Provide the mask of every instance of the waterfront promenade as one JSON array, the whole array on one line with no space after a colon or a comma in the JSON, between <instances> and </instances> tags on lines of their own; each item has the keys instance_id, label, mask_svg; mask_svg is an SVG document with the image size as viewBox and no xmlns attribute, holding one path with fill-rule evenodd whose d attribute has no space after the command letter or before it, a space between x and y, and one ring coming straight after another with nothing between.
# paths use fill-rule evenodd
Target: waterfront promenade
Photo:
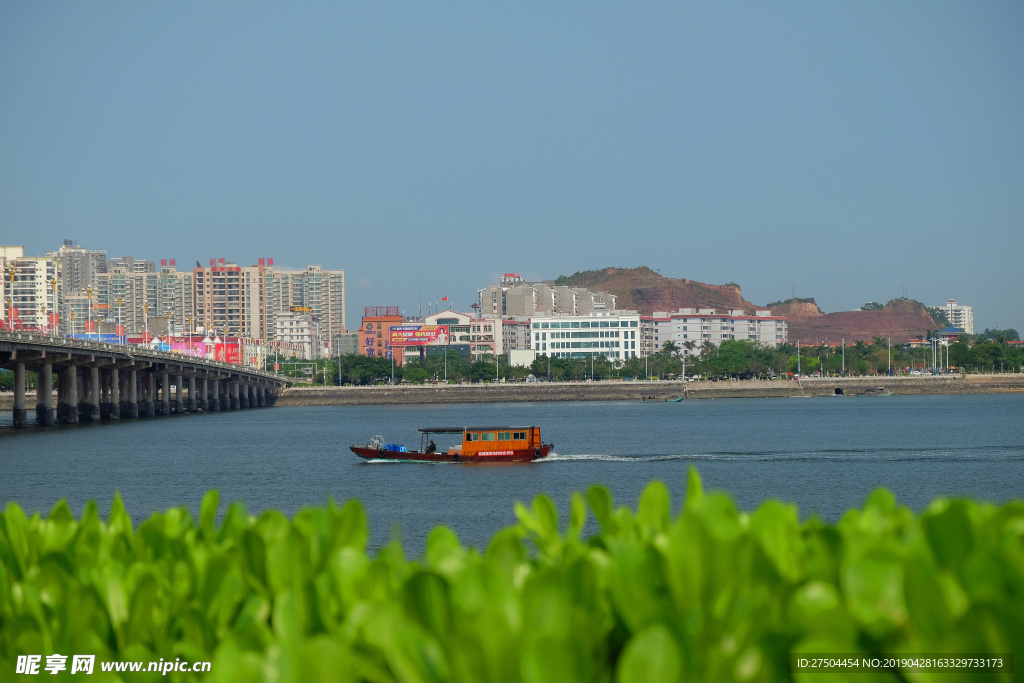
<instances>
[{"instance_id":1,"label":"waterfront promenade","mask_svg":"<svg viewBox=\"0 0 1024 683\"><path fill-rule=\"evenodd\" d=\"M844 395L852 397L867 388L885 387L896 395L1013 393L1024 392L1024 374L903 377L829 378L798 380L763 380L682 382L678 381L619 381L495 384L442 384L354 387L290 387L278 397L276 406L422 404L445 403L596 401L646 400L663 401L684 397L688 399L774 398L834 395L836 387L842 388Z\"/></svg>"}]
</instances>

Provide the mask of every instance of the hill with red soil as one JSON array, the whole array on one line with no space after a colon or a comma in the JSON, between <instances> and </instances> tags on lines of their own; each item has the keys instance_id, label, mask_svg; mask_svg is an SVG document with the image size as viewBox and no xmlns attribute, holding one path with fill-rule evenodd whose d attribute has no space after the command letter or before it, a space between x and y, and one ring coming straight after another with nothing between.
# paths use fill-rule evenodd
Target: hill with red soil
<instances>
[{"instance_id":1,"label":"hill with red soil","mask_svg":"<svg viewBox=\"0 0 1024 683\"><path fill-rule=\"evenodd\" d=\"M681 308L728 310L741 309L751 314L758 307L744 299L739 286L734 283L722 285L713 285L685 279L667 278L646 266L631 269L615 268L578 272L571 276L561 276L556 280L557 284L575 287L584 287L598 291L607 291L617 296L616 305L618 309L639 311L641 315L650 315L655 311L672 311Z\"/></svg>"},{"instance_id":2,"label":"hill with red soil","mask_svg":"<svg viewBox=\"0 0 1024 683\"><path fill-rule=\"evenodd\" d=\"M813 343L820 341L869 341L876 336L902 343L942 328L928 313L923 303L908 299L893 299L880 310L825 313L815 304L814 298L789 300L758 306L744 299L739 284L713 285L686 279L667 278L646 266L629 269L613 267L576 273L571 276L559 276L556 284L610 292L617 297L617 309L638 310L642 315L650 315L655 311L673 311L680 308L713 309L720 311L743 310L749 314L758 309L769 308L774 315L788 318L788 337L791 342Z\"/></svg>"},{"instance_id":3,"label":"hill with red soil","mask_svg":"<svg viewBox=\"0 0 1024 683\"><path fill-rule=\"evenodd\" d=\"M824 314L811 298L772 303L768 306L774 314L788 317L788 338L790 342L813 343L827 341L869 341L875 337L883 337L902 344L941 327L928 313L924 305L919 302L908 299L895 299L887 303L883 309L868 311L847 311Z\"/></svg>"}]
</instances>

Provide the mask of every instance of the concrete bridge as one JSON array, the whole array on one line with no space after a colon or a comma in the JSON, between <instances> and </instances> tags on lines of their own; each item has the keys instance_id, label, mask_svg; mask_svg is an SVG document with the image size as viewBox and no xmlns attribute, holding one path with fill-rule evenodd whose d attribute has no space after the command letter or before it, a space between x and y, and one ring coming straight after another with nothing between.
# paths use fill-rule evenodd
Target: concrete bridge
<instances>
[{"instance_id":1,"label":"concrete bridge","mask_svg":"<svg viewBox=\"0 0 1024 683\"><path fill-rule=\"evenodd\" d=\"M14 370L14 427L26 427L29 423L26 402L26 371L38 372L35 424L46 425L126 419L151 416L252 408L272 405L286 380L274 374L221 362L152 350L142 346L129 346L67 339L20 332L0 332L0 368ZM57 401L53 400L53 373L57 375Z\"/></svg>"}]
</instances>

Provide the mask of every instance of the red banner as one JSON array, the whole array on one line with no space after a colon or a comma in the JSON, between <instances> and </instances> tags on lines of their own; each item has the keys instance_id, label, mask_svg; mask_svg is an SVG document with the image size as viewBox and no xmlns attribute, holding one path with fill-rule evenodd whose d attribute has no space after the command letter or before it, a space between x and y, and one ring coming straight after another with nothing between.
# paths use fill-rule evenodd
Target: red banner
<instances>
[{"instance_id":1,"label":"red banner","mask_svg":"<svg viewBox=\"0 0 1024 683\"><path fill-rule=\"evenodd\" d=\"M219 343L215 345L215 360L233 364L240 364L240 359L239 348L237 344L229 344Z\"/></svg>"}]
</instances>

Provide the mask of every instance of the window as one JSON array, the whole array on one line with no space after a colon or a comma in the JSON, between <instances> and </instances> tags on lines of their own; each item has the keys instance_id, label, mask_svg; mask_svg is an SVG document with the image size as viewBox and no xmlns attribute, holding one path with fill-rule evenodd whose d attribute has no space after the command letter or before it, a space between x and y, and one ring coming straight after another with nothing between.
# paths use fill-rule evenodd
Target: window
<instances>
[{"instance_id":1,"label":"window","mask_svg":"<svg viewBox=\"0 0 1024 683\"><path fill-rule=\"evenodd\" d=\"M498 441L507 441L511 440L511 432L498 432L497 437Z\"/></svg>"},{"instance_id":2,"label":"window","mask_svg":"<svg viewBox=\"0 0 1024 683\"><path fill-rule=\"evenodd\" d=\"M515 440L526 440L526 432L514 432L513 435L512 439Z\"/></svg>"},{"instance_id":3,"label":"window","mask_svg":"<svg viewBox=\"0 0 1024 683\"><path fill-rule=\"evenodd\" d=\"M491 441L491 442L495 441L495 432L484 432L486 433L481 433L482 441Z\"/></svg>"},{"instance_id":4,"label":"window","mask_svg":"<svg viewBox=\"0 0 1024 683\"><path fill-rule=\"evenodd\" d=\"M466 440L471 442L480 440L480 433L474 433L466 432Z\"/></svg>"}]
</instances>

